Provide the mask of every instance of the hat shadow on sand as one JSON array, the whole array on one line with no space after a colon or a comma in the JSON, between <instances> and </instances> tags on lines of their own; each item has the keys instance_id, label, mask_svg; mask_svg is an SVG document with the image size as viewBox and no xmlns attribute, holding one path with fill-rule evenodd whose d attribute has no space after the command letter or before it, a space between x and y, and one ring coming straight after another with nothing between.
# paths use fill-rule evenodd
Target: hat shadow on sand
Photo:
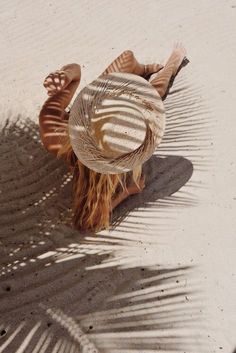
<instances>
[{"instance_id":1,"label":"hat shadow on sand","mask_svg":"<svg viewBox=\"0 0 236 353\"><path fill-rule=\"evenodd\" d=\"M52 352L56 345L60 351L107 352L118 349L121 353L133 348L137 351L162 349L176 352L182 349L190 349L195 343L194 333L185 334L184 330L199 319L198 297L186 283L191 283L192 268L180 266L172 267L157 266L149 269L139 267L124 269L112 264L112 246L124 246L119 238L96 235L86 238L63 222L68 215L71 199L71 177L65 164L45 151L40 142L38 125L31 121L18 116L14 122L7 120L1 131L1 176L0 183L1 217L0 225L1 257L1 281L0 292L1 332L0 349L5 352L16 352L19 347L26 346L26 351L31 353L37 344L39 348L38 352ZM183 157L173 157L159 158L154 156L145 166L148 173L147 187L142 200L138 194L123 205L124 209L116 211L119 217L123 217L126 212L141 203L152 200L169 195L179 189L191 176L193 165ZM153 169L155 163L160 167L157 174ZM199 337L198 344L204 344Z\"/></svg>"},{"instance_id":2,"label":"hat shadow on sand","mask_svg":"<svg viewBox=\"0 0 236 353\"><path fill-rule=\"evenodd\" d=\"M113 224L116 225L120 223L133 209L149 205L157 200L166 198L166 197L171 195L178 191L191 178L193 171L193 164L187 159L180 156L167 156L163 157L153 156L143 165L143 175L145 175L145 187L142 192L131 196L120 204L116 208L113 212ZM195 203L186 198L183 202L187 205L192 205Z\"/></svg>"}]
</instances>

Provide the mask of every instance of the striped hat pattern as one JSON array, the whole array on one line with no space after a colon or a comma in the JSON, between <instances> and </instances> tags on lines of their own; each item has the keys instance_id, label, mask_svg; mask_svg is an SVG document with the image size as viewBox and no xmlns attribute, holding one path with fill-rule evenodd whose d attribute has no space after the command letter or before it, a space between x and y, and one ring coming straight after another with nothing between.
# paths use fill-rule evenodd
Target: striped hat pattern
<instances>
[{"instance_id":1,"label":"striped hat pattern","mask_svg":"<svg viewBox=\"0 0 236 353\"><path fill-rule=\"evenodd\" d=\"M69 119L69 134L72 147L74 152L79 160L87 167L99 173L110 174L117 174L127 172L139 166L149 159L161 141L164 133L165 125L165 109L161 98L157 91L148 81L141 77L133 74L121 73L114 73L101 76L83 88L75 99L71 108Z\"/></svg>"}]
</instances>

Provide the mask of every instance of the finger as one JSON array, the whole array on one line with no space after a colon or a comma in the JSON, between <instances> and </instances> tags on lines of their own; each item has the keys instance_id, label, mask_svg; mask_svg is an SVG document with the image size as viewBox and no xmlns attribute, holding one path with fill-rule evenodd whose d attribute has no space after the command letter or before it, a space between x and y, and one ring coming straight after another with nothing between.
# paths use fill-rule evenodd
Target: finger
<instances>
[{"instance_id":1,"label":"finger","mask_svg":"<svg viewBox=\"0 0 236 353\"><path fill-rule=\"evenodd\" d=\"M46 78L43 84L45 87L45 88L51 85L53 81L52 78Z\"/></svg>"},{"instance_id":2,"label":"finger","mask_svg":"<svg viewBox=\"0 0 236 353\"><path fill-rule=\"evenodd\" d=\"M49 95L54 95L58 92L55 90L48 90L47 93Z\"/></svg>"},{"instance_id":3,"label":"finger","mask_svg":"<svg viewBox=\"0 0 236 353\"><path fill-rule=\"evenodd\" d=\"M59 74L58 76L54 78L54 83L56 91L57 90L61 90L61 82Z\"/></svg>"},{"instance_id":4,"label":"finger","mask_svg":"<svg viewBox=\"0 0 236 353\"><path fill-rule=\"evenodd\" d=\"M49 92L54 91L55 91L55 88L49 87L47 87L47 89Z\"/></svg>"},{"instance_id":5,"label":"finger","mask_svg":"<svg viewBox=\"0 0 236 353\"><path fill-rule=\"evenodd\" d=\"M60 80L65 80L66 78L66 74L63 72L61 72L59 76L60 78Z\"/></svg>"},{"instance_id":6,"label":"finger","mask_svg":"<svg viewBox=\"0 0 236 353\"><path fill-rule=\"evenodd\" d=\"M55 77L54 78L54 83L58 84L59 82L60 84L60 80L59 75Z\"/></svg>"},{"instance_id":7,"label":"finger","mask_svg":"<svg viewBox=\"0 0 236 353\"><path fill-rule=\"evenodd\" d=\"M43 83L44 86L46 86L50 84L51 82L46 79L45 79Z\"/></svg>"},{"instance_id":8,"label":"finger","mask_svg":"<svg viewBox=\"0 0 236 353\"><path fill-rule=\"evenodd\" d=\"M66 76L65 71L60 71L60 77L65 77Z\"/></svg>"},{"instance_id":9,"label":"finger","mask_svg":"<svg viewBox=\"0 0 236 353\"><path fill-rule=\"evenodd\" d=\"M65 88L67 80L66 79L66 75L63 74L60 78L60 84L61 88Z\"/></svg>"},{"instance_id":10,"label":"finger","mask_svg":"<svg viewBox=\"0 0 236 353\"><path fill-rule=\"evenodd\" d=\"M47 90L51 88L49 88L49 83L45 83L47 84L44 84L44 88Z\"/></svg>"},{"instance_id":11,"label":"finger","mask_svg":"<svg viewBox=\"0 0 236 353\"><path fill-rule=\"evenodd\" d=\"M54 77L60 79L61 73L62 72L59 72L55 73Z\"/></svg>"},{"instance_id":12,"label":"finger","mask_svg":"<svg viewBox=\"0 0 236 353\"><path fill-rule=\"evenodd\" d=\"M53 81L53 78L55 74L53 72L51 73L47 76L47 79L49 79Z\"/></svg>"},{"instance_id":13,"label":"finger","mask_svg":"<svg viewBox=\"0 0 236 353\"><path fill-rule=\"evenodd\" d=\"M49 77L46 77L45 81L49 82L53 82L53 80L51 76L47 76Z\"/></svg>"},{"instance_id":14,"label":"finger","mask_svg":"<svg viewBox=\"0 0 236 353\"><path fill-rule=\"evenodd\" d=\"M43 85L45 86L49 85L48 84L47 80L44 80Z\"/></svg>"}]
</instances>

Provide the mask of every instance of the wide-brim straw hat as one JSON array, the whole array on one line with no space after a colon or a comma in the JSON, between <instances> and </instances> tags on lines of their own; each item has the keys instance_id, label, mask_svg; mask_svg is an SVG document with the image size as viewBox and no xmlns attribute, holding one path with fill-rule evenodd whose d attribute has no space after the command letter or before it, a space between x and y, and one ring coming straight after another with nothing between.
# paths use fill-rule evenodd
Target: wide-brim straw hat
<instances>
[{"instance_id":1,"label":"wide-brim straw hat","mask_svg":"<svg viewBox=\"0 0 236 353\"><path fill-rule=\"evenodd\" d=\"M68 124L70 141L74 152L80 162L89 168L99 173L110 174L120 174L134 169L142 164L149 159L161 141L164 133L165 125L165 109L161 98L157 91L148 81L141 77L133 74L121 73L113 73L101 76L83 88L74 101L70 112Z\"/></svg>"}]
</instances>

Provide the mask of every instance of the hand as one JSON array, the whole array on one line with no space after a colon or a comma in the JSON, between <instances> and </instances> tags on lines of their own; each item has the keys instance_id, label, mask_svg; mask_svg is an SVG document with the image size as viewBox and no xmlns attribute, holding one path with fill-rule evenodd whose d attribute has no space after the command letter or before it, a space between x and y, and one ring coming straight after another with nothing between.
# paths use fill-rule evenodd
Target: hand
<instances>
[{"instance_id":1,"label":"hand","mask_svg":"<svg viewBox=\"0 0 236 353\"><path fill-rule=\"evenodd\" d=\"M47 94L50 96L54 95L58 92L61 91L69 84L70 80L65 71L57 70L57 71L50 73L45 79L43 84L47 91Z\"/></svg>"},{"instance_id":2,"label":"hand","mask_svg":"<svg viewBox=\"0 0 236 353\"><path fill-rule=\"evenodd\" d=\"M46 89L49 96L55 95L55 94L64 89L68 86L70 82L74 81L78 81L79 83L81 76L81 72L80 65L79 65L75 63L71 63L73 64L68 64L64 66L59 70L57 70L51 73L45 78L44 82L44 86Z\"/></svg>"},{"instance_id":3,"label":"hand","mask_svg":"<svg viewBox=\"0 0 236 353\"><path fill-rule=\"evenodd\" d=\"M145 177L143 177L139 180L138 187L133 181L133 184L128 187L119 194L115 196L112 200L111 207L112 210L119 204L124 200L130 195L136 194L141 192L145 186Z\"/></svg>"},{"instance_id":4,"label":"hand","mask_svg":"<svg viewBox=\"0 0 236 353\"><path fill-rule=\"evenodd\" d=\"M142 192L145 187L145 176L142 176L139 181L138 183L138 187L133 181L133 184L127 188L130 195L135 194Z\"/></svg>"}]
</instances>

